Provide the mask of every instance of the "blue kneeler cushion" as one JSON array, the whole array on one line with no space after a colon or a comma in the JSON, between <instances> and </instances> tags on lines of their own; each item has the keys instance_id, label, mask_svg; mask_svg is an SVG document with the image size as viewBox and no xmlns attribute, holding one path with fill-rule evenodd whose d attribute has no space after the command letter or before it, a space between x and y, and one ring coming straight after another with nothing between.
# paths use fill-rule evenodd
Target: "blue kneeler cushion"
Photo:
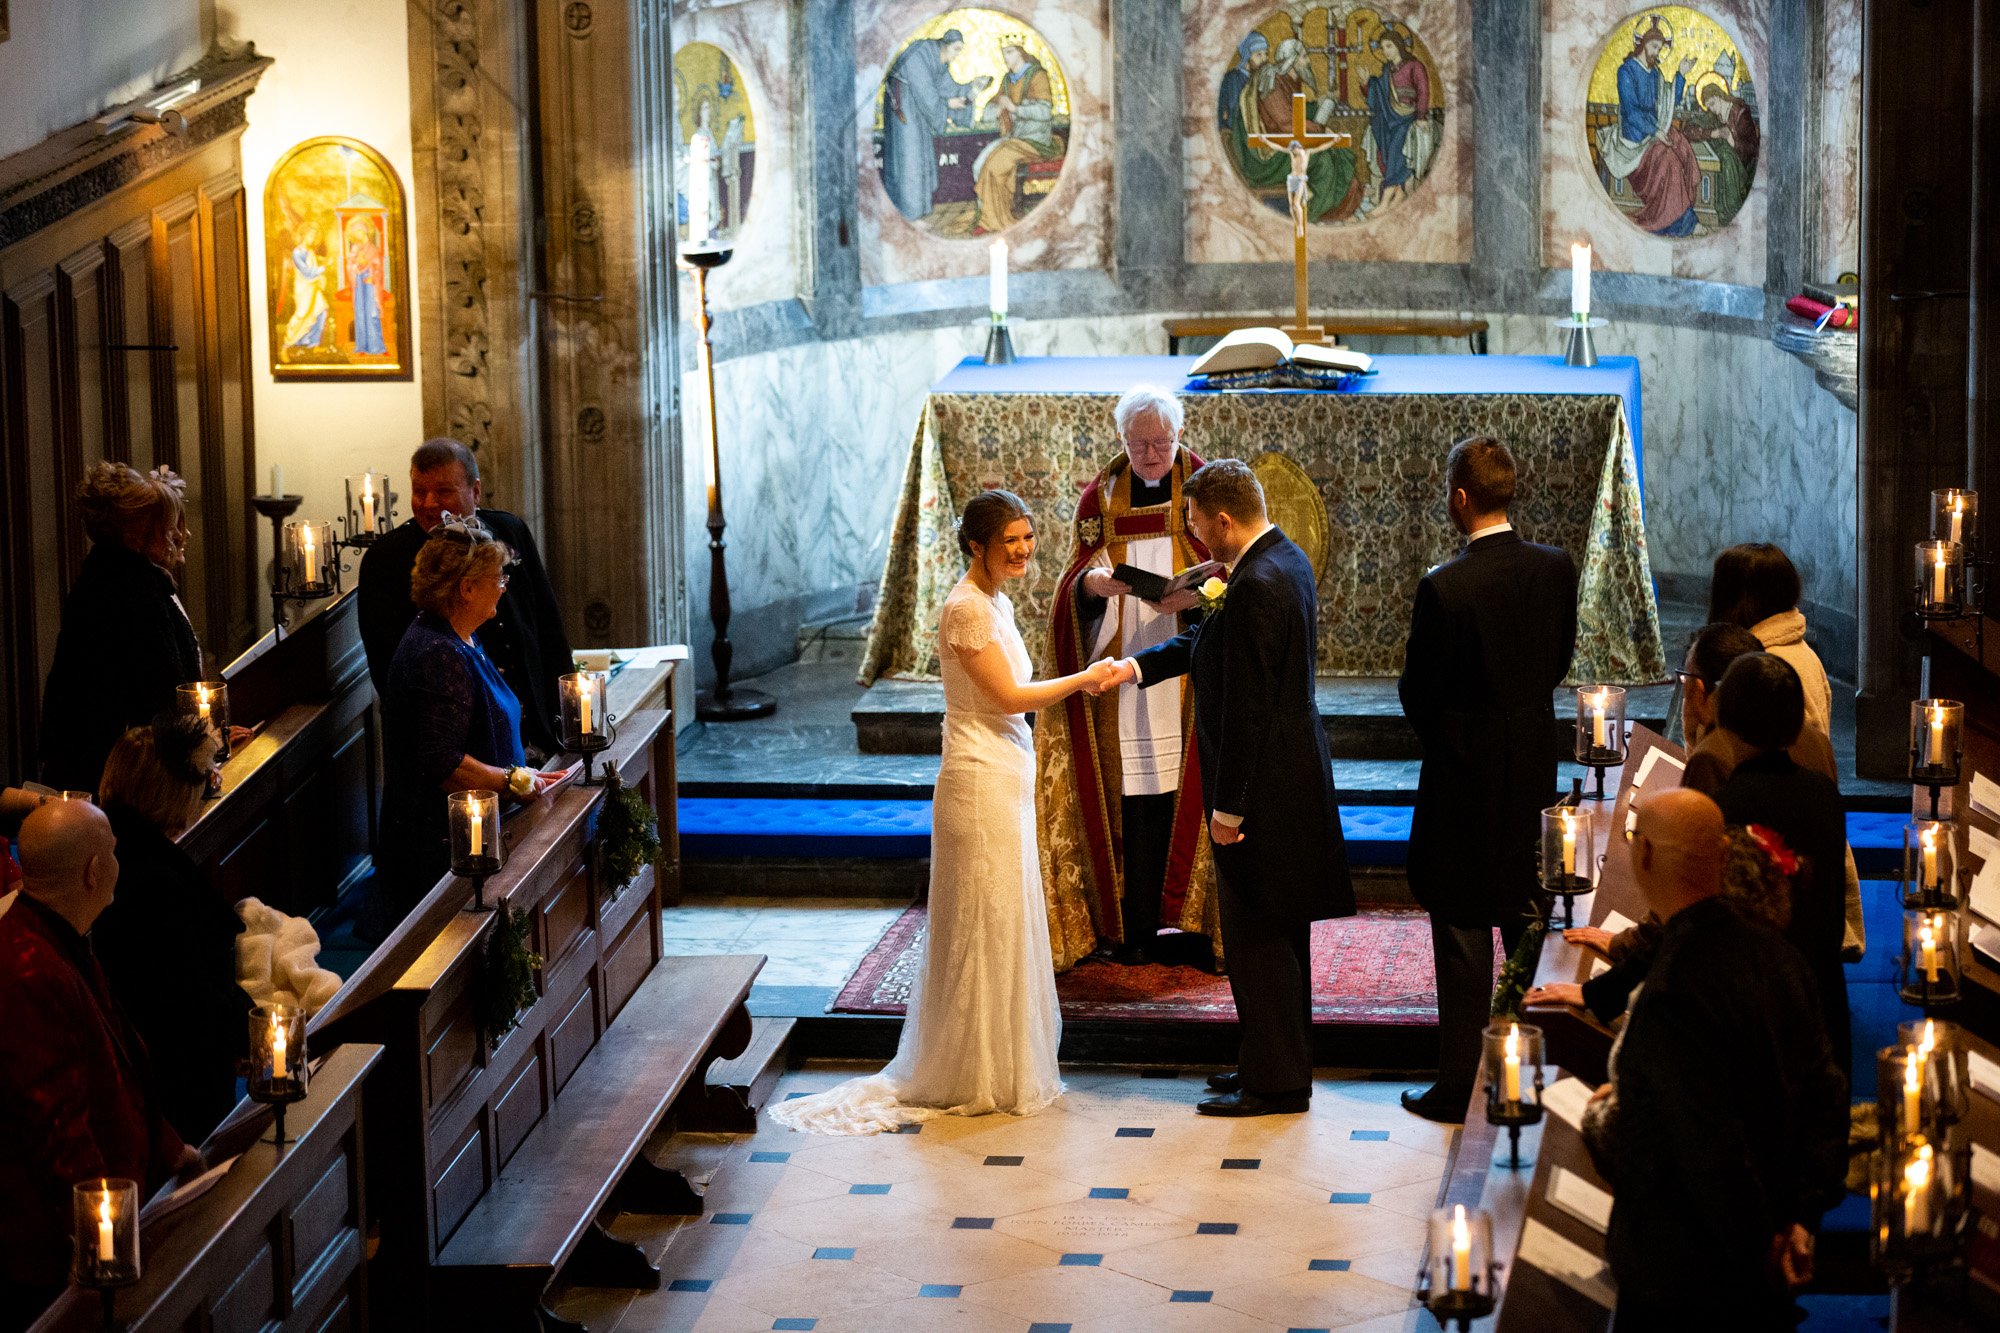
<instances>
[{"instance_id":1,"label":"blue kneeler cushion","mask_svg":"<svg viewBox=\"0 0 2000 1333\"><path fill-rule=\"evenodd\" d=\"M1846 815L1848 838L1862 878L1899 876L1902 868L1905 829L1912 817L1906 812L1853 811Z\"/></svg>"}]
</instances>

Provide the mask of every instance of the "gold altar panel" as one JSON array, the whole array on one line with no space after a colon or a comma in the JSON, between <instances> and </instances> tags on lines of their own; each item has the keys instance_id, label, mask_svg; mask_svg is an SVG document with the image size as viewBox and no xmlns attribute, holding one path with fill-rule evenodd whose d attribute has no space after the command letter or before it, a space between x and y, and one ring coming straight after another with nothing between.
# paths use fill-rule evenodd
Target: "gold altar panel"
<instances>
[{"instance_id":1,"label":"gold altar panel","mask_svg":"<svg viewBox=\"0 0 2000 1333\"><path fill-rule=\"evenodd\" d=\"M1423 573L1457 553L1461 541L1446 517L1444 467L1451 440L1490 433L1513 449L1521 472L1512 521L1526 537L1570 550L1579 565L1578 645L1571 680L1632 684L1659 682L1667 672L1640 508L1636 461L1621 398L1605 395L1194 394L1185 396L1185 443L1206 459L1282 454L1307 478L1323 509L1325 544L1319 575L1318 669L1322 675L1398 676L1415 592ZM1019 494L1033 509L1040 541L1027 577L1008 589L1024 639L1040 668L1048 668L1052 598L1071 551L1076 498L1114 451L1109 397L1094 394L932 393L914 439L861 681L887 674L936 675L935 624L944 598L964 571L953 532L960 504L984 488L1003 487Z\"/></svg>"}]
</instances>

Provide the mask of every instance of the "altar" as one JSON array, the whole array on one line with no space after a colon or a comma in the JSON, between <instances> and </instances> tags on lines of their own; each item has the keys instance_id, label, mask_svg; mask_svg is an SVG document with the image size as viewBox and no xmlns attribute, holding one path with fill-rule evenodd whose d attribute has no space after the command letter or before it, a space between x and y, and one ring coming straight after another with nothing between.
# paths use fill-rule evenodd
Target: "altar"
<instances>
[{"instance_id":1,"label":"altar","mask_svg":"<svg viewBox=\"0 0 2000 1333\"><path fill-rule=\"evenodd\" d=\"M1292 487L1271 495L1274 521L1311 528L1320 606L1317 660L1322 675L1379 677L1399 675L1416 585L1426 571L1457 553L1461 541L1446 517L1444 467L1451 443L1469 434L1492 434L1511 448L1521 469L1512 522L1527 538L1569 549L1580 567L1575 681L1643 685L1667 673L1643 525L1640 377L1633 357L1606 357L1595 368L1570 368L1554 357L1408 355L1377 357L1375 373L1340 391L1246 390L1180 392L1186 415L1182 442L1203 458L1238 457ZM1075 541L1071 527L1077 496L1118 448L1111 410L1120 394L1139 383L1181 387L1195 357L1037 357L998 367L969 358L931 387L912 441L861 677L936 675L934 629L943 600L964 570L954 531L960 505L983 489L1001 487L1021 495L1035 513L1038 546L1027 578L1006 590L1038 672L1047 670L1052 598Z\"/></svg>"}]
</instances>

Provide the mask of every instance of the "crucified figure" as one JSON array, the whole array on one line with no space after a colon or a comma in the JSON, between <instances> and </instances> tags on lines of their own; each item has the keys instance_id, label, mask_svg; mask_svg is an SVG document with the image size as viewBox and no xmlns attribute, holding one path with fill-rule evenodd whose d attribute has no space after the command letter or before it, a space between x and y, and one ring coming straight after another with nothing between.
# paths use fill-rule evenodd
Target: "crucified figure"
<instances>
[{"instance_id":1,"label":"crucified figure","mask_svg":"<svg viewBox=\"0 0 2000 1333\"><path fill-rule=\"evenodd\" d=\"M1295 139L1288 147L1292 170L1285 180L1290 213L1295 225L1295 235L1303 238L1306 229L1309 186L1307 174L1309 151Z\"/></svg>"}]
</instances>

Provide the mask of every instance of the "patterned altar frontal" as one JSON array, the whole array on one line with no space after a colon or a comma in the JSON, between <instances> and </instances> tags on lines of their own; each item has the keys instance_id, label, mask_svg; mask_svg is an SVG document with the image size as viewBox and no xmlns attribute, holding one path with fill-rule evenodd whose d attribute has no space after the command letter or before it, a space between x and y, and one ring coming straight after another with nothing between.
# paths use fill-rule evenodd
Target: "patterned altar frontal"
<instances>
[{"instance_id":1,"label":"patterned altar frontal","mask_svg":"<svg viewBox=\"0 0 2000 1333\"><path fill-rule=\"evenodd\" d=\"M1527 538L1568 549L1580 565L1577 649L1572 682L1655 683L1667 673L1642 518L1637 368L1629 358L1607 358L1594 370L1573 370L1548 357L1377 357L1378 373L1354 391L1185 393L1184 443L1206 459L1282 454L1309 477L1325 510L1327 540L1319 571L1318 667L1322 675L1398 676L1416 587L1425 571L1456 554L1461 544L1446 515L1444 468L1453 440L1488 433L1508 444L1521 468L1512 522ZM1073 545L1076 497L1117 448L1112 413L1117 396L1134 383L1179 385L1192 357L1033 359L1008 367L962 366L932 388L912 443L861 680L937 674L934 630L943 599L965 570L954 532L960 505L983 489L1002 487L1020 495L1034 510L1038 543L1028 577L1005 588L1039 672L1049 670L1051 601Z\"/></svg>"}]
</instances>

